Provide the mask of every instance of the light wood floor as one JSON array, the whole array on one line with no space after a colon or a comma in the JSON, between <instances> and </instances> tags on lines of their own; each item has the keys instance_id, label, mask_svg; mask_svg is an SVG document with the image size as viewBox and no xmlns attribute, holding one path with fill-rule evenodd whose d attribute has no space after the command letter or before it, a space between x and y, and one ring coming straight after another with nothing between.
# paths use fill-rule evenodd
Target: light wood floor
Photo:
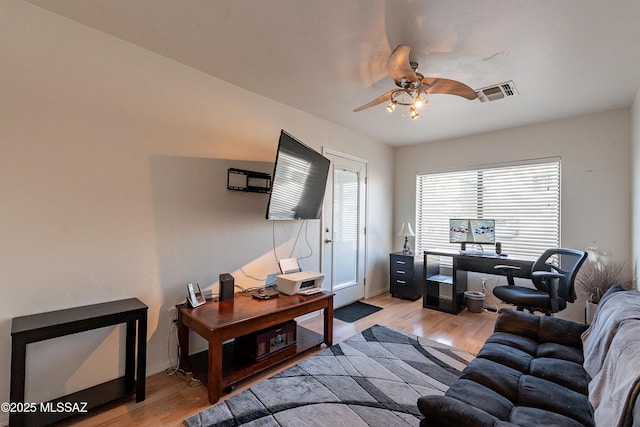
<instances>
[{"instance_id":1,"label":"light wood floor","mask_svg":"<svg viewBox=\"0 0 640 427\"><path fill-rule=\"evenodd\" d=\"M418 300L414 302L391 298L387 293L364 301L371 304L380 306L385 308L352 324L335 319L334 324L334 344L376 324L387 326L431 339L476 353L493 330L496 315L491 313L469 313L466 309L456 316L422 308L422 301ZM147 378L146 400L137 404L133 398L107 405L90 416L74 419L58 425L91 426L176 426L181 425L182 420L209 407L205 385L201 385L193 387L175 376L161 373ZM310 351L288 363L279 365L249 380L239 383L233 392L224 396L223 399L244 390L259 381L294 364L300 360L318 352ZM300 323L307 328L322 332L322 318L316 317Z\"/></svg>"}]
</instances>

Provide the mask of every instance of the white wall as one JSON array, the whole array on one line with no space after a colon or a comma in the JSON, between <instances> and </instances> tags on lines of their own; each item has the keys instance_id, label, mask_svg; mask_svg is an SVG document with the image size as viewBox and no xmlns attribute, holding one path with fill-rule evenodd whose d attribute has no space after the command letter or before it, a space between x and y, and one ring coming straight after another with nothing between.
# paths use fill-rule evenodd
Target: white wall
<instances>
[{"instance_id":1,"label":"white wall","mask_svg":"<svg viewBox=\"0 0 640 427\"><path fill-rule=\"evenodd\" d=\"M238 88L170 60L17 0L4 0L0 17L2 70L0 82L0 192L3 202L0 211L0 282L4 289L0 307L0 380L0 401L8 401L12 317L136 296L149 306L148 374L168 367L167 347L172 306L184 299L186 282L198 282L204 288L213 288L219 273L232 272L240 285L250 286L277 269L272 253L272 223L263 219L267 197L259 194L230 193L224 188L228 164L243 167L241 161L270 170L281 127L316 149L326 147L368 159L369 169L367 291L370 296L388 287L386 266L392 238L392 210L393 150L378 142ZM122 358L117 356L122 345L122 328L101 330L27 346L27 401L52 398L106 380L123 371ZM299 222L276 223L277 249L288 253ZM318 220L309 225L314 254L306 267L319 268Z\"/></svg>"},{"instance_id":2,"label":"white wall","mask_svg":"<svg viewBox=\"0 0 640 427\"><path fill-rule=\"evenodd\" d=\"M640 273L638 269L640 258L640 91L638 91L634 100L631 110L631 151L632 173L632 259L633 275L635 279L636 288L640 289Z\"/></svg>"},{"instance_id":3,"label":"white wall","mask_svg":"<svg viewBox=\"0 0 640 427\"><path fill-rule=\"evenodd\" d=\"M548 157L561 157L562 176L561 195L561 244L566 247L584 249L594 245L610 253L614 259L631 264L631 209L630 110L623 109L553 122L397 149L395 160L394 224L406 221L415 222L415 177L417 172L442 169L461 168L470 166ZM558 316L583 321L583 301L578 301ZM401 245L398 239L394 246Z\"/></svg>"}]
</instances>

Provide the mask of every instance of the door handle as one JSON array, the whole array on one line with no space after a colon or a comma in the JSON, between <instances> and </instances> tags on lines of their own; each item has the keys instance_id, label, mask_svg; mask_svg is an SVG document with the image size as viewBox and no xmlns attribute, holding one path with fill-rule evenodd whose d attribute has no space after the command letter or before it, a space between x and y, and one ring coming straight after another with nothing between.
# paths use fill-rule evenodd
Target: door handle
<instances>
[{"instance_id":1,"label":"door handle","mask_svg":"<svg viewBox=\"0 0 640 427\"><path fill-rule=\"evenodd\" d=\"M330 239L325 239L324 242L326 243L330 243L333 241Z\"/></svg>"}]
</instances>

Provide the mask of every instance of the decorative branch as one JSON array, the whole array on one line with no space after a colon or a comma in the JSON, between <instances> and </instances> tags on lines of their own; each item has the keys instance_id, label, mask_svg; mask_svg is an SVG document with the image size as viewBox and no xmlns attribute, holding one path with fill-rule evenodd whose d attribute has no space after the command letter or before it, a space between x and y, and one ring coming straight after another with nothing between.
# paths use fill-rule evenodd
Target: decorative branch
<instances>
[{"instance_id":1,"label":"decorative branch","mask_svg":"<svg viewBox=\"0 0 640 427\"><path fill-rule=\"evenodd\" d=\"M595 248L588 248L589 256L578 272L575 280L576 292L585 295L590 302L597 304L606 291L611 287L615 285L620 285L626 289L633 289L633 281L631 275L624 269L625 265L623 262L609 261L606 253L601 253Z\"/></svg>"}]
</instances>

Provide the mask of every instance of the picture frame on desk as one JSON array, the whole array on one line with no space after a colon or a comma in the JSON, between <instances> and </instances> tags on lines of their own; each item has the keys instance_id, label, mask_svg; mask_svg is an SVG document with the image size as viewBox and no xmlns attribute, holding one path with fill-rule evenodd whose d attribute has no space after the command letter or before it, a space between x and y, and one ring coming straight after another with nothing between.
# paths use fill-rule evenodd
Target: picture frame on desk
<instances>
[{"instance_id":1,"label":"picture frame on desk","mask_svg":"<svg viewBox=\"0 0 640 427\"><path fill-rule=\"evenodd\" d=\"M187 283L187 289L188 293L187 296L187 300L190 306L194 308L198 307L206 303L206 300L202 293L198 284L196 284L197 290L194 287L193 283Z\"/></svg>"}]
</instances>

